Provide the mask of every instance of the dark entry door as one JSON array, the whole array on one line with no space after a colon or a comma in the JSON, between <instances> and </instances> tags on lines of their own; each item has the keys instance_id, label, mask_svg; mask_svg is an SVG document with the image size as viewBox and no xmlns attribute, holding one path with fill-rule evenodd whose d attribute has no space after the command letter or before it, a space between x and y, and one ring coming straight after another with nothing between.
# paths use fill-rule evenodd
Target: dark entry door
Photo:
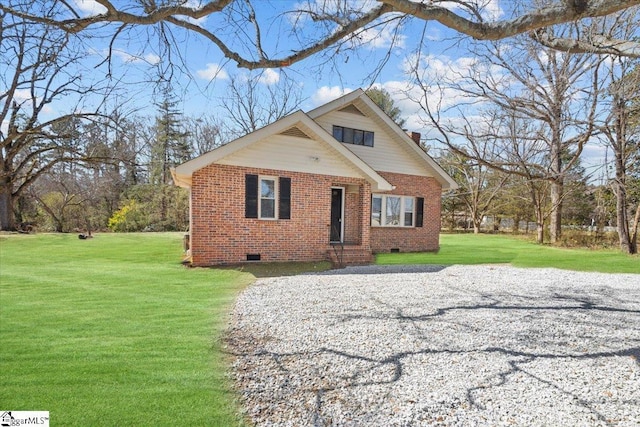
<instances>
[{"instance_id":1,"label":"dark entry door","mask_svg":"<svg viewBox=\"0 0 640 427\"><path fill-rule=\"evenodd\" d=\"M342 242L342 234L343 230L342 226L343 208L343 188L332 188L331 205L331 219L330 242Z\"/></svg>"}]
</instances>

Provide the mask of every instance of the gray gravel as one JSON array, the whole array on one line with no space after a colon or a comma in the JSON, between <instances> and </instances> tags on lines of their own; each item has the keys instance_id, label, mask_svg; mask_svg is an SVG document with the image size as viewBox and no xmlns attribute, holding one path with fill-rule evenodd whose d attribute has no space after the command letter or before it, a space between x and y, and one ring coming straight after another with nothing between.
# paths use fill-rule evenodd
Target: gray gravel
<instances>
[{"instance_id":1,"label":"gray gravel","mask_svg":"<svg viewBox=\"0 0 640 427\"><path fill-rule=\"evenodd\" d=\"M507 266L454 266L446 267L349 268L324 274L262 279L239 296L234 309L226 346L234 357L233 378L241 395L247 417L258 426L431 426L640 426L640 275L581 273L550 269L519 269Z\"/></svg>"}]
</instances>

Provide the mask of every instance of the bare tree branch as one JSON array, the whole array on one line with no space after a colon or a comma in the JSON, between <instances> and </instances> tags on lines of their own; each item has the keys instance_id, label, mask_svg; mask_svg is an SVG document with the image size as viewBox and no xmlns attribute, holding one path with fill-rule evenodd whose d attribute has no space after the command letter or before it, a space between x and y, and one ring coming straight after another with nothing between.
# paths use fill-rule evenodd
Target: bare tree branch
<instances>
[{"instance_id":1,"label":"bare tree branch","mask_svg":"<svg viewBox=\"0 0 640 427\"><path fill-rule=\"evenodd\" d=\"M427 21L436 21L450 28L479 40L499 40L541 28L574 21L589 17L593 18L612 14L640 4L640 0L621 0L617 1L603 0L561 1L527 13L513 19L495 22L473 21L457 14L449 9L431 2L419 3L408 0L380 0L392 6L396 10Z\"/></svg>"},{"instance_id":2,"label":"bare tree branch","mask_svg":"<svg viewBox=\"0 0 640 427\"><path fill-rule=\"evenodd\" d=\"M544 30L531 32L531 37L543 45L556 50L564 51L570 53L592 53L631 57L632 58L640 58L640 43L634 41L614 39L604 35L592 35L589 40L581 40L565 38L555 38Z\"/></svg>"},{"instance_id":3,"label":"bare tree branch","mask_svg":"<svg viewBox=\"0 0 640 427\"><path fill-rule=\"evenodd\" d=\"M640 45L632 40L618 40L605 37L593 37L589 39L571 39L553 38L544 30L555 25L615 14L639 5L640 0L557 0L550 4L523 12L511 19L487 21L475 2L466 0L417 2L409 0L378 0L379 4L367 11L358 11L348 8L345 0L336 0L337 9L316 11L296 5L296 10L285 10L281 14L296 13L309 17L314 23L325 23L321 31L298 38L298 46L291 47L289 52L266 52L262 43L261 19L249 0L245 0L249 13L241 17L247 26L253 28L253 40L242 40L251 48L251 52L236 50L237 36L224 40L225 27L206 26L196 20L224 13L238 13L231 9L234 0L211 0L196 8L188 6L189 2L171 0L161 3L142 1L132 4L121 4L106 0L96 1L105 9L102 13L84 17L76 5L60 0L54 1L52 5L58 5L59 13L54 16L37 14L25 1L15 0L0 3L0 11L12 15L25 21L55 26L69 33L80 33L98 25L115 24L117 29L126 26L152 26L168 23L200 35L215 45L225 57L237 63L239 67L250 69L286 67L348 40L386 16L402 15L416 18L428 22L437 22L462 34L480 40L497 40L531 32L537 41L549 47L566 51L627 55L638 58ZM304 34L305 28L292 28L291 31Z\"/></svg>"}]
</instances>

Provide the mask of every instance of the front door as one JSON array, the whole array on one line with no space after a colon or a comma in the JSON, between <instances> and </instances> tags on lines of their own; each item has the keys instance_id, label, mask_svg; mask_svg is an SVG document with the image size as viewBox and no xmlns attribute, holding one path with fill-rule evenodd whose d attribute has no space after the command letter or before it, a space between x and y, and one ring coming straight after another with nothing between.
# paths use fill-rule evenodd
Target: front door
<instances>
[{"instance_id":1,"label":"front door","mask_svg":"<svg viewBox=\"0 0 640 427\"><path fill-rule=\"evenodd\" d=\"M331 189L332 194L331 199L331 215L330 242L343 242L343 220L344 188L335 187Z\"/></svg>"}]
</instances>

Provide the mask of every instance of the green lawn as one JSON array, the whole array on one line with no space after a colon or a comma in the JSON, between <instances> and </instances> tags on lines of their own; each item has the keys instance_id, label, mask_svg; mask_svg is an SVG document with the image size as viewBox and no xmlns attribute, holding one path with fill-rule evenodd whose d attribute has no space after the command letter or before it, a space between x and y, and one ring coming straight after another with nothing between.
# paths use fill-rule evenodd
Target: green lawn
<instances>
[{"instance_id":1,"label":"green lawn","mask_svg":"<svg viewBox=\"0 0 640 427\"><path fill-rule=\"evenodd\" d=\"M220 343L221 332L226 326L228 310L237 293L257 275L272 275L274 266L266 265L250 274L231 269L188 269L181 266L181 235L177 233L99 234L92 240L79 240L76 235L0 235L0 356L2 377L0 404L2 410L49 410L53 425L104 426L175 425L230 426L242 424L236 400L225 378L228 364ZM420 263L449 265L454 264L505 263L525 267L555 267L579 270L640 273L640 259L614 251L569 250L537 245L523 240L493 235L445 235L441 236L441 251L436 254L380 254L376 261L381 264ZM275 268L278 274L327 268L324 263Z\"/></svg>"},{"instance_id":2,"label":"green lawn","mask_svg":"<svg viewBox=\"0 0 640 427\"><path fill-rule=\"evenodd\" d=\"M436 253L413 253L379 254L376 259L377 264L435 264L444 265L467 264L506 263L519 267L551 267L581 271L595 271L613 273L640 273L640 257L627 255L615 250L602 250L568 249L536 244L526 240L502 235L442 234L440 238L440 251Z\"/></svg>"},{"instance_id":3,"label":"green lawn","mask_svg":"<svg viewBox=\"0 0 640 427\"><path fill-rule=\"evenodd\" d=\"M238 408L225 376L226 364L219 337L226 324L226 314L237 292L253 279L252 275L230 270L190 269L181 266L181 234L99 234L91 240L79 240L76 235L0 236L0 354L2 377L0 404L2 410L50 410L52 425L103 426L185 425L216 426L242 425Z\"/></svg>"}]
</instances>

